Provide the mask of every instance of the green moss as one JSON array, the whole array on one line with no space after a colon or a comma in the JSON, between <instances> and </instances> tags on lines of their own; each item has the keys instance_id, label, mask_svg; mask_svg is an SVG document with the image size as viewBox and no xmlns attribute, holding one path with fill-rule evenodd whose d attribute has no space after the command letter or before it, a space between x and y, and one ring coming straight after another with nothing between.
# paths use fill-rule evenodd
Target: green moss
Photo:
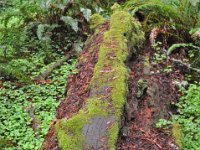
<instances>
[{"instance_id":1,"label":"green moss","mask_svg":"<svg viewBox=\"0 0 200 150\"><path fill-rule=\"evenodd\" d=\"M143 79L139 79L137 83L137 98L141 98L141 96L145 93L143 93L146 88L148 87L148 85L147 81Z\"/></svg>"},{"instance_id":2,"label":"green moss","mask_svg":"<svg viewBox=\"0 0 200 150\"><path fill-rule=\"evenodd\" d=\"M127 12L122 11L118 11L114 13L111 17L110 24L110 28L117 32L121 32L119 33L122 34L123 37L123 34L131 34L131 32L129 31L131 31L133 26L132 22L132 18L130 14ZM124 41L120 42L123 43L123 42Z\"/></svg>"},{"instance_id":3,"label":"green moss","mask_svg":"<svg viewBox=\"0 0 200 150\"><path fill-rule=\"evenodd\" d=\"M72 149L77 150L81 149L81 148L83 145L84 139L82 135L80 134L83 126L87 123L87 119L85 118L80 118L86 116L78 115L76 117L75 115L72 119L66 120L62 120L56 124L55 128L58 140L59 147L64 150Z\"/></svg>"},{"instance_id":4,"label":"green moss","mask_svg":"<svg viewBox=\"0 0 200 150\"><path fill-rule=\"evenodd\" d=\"M173 123L172 130L172 135L175 139L176 143L179 147L181 150L183 147L183 142L182 144L183 138L183 133L181 127L181 125L177 123L175 123L174 125Z\"/></svg>"},{"instance_id":5,"label":"green moss","mask_svg":"<svg viewBox=\"0 0 200 150\"><path fill-rule=\"evenodd\" d=\"M119 127L120 126L116 123L114 123L111 128L110 128L108 133L109 141L108 142L110 146L110 150L115 150L116 148L115 143L116 145L116 139L118 139Z\"/></svg>"},{"instance_id":6,"label":"green moss","mask_svg":"<svg viewBox=\"0 0 200 150\"><path fill-rule=\"evenodd\" d=\"M133 36L135 40L133 44L140 43L143 38L142 35L144 36L141 31L135 31L139 30L139 26L132 17L129 13L120 10L118 11L114 11L114 13L111 17L110 24L110 30L104 33L103 41L100 46L98 62L95 66L94 72L92 80L90 84L90 88L94 90L102 89L106 87L111 87L112 90L110 98L104 99L95 95L92 98L88 99L83 109L79 111L77 115L68 120L63 120L56 125L56 129L58 137L59 145L62 149L66 150L71 148L75 149L79 149L83 146L84 140L82 136L82 131L83 127L87 124L92 117L99 116L112 116L115 121L111 127L108 132L108 143L110 149L115 149L115 145L118 138L119 124L125 102L126 102L127 84L128 71L124 63L128 55L128 42L132 40ZM91 28L94 28L98 25L105 21L102 17L96 14L91 20ZM96 25L96 19L99 20ZM107 69L105 72L105 68ZM136 38L139 37L140 39ZM131 32L134 31L134 33Z\"/></svg>"},{"instance_id":7,"label":"green moss","mask_svg":"<svg viewBox=\"0 0 200 150\"><path fill-rule=\"evenodd\" d=\"M149 57L147 56L145 56L144 59L144 67L150 67Z\"/></svg>"},{"instance_id":8,"label":"green moss","mask_svg":"<svg viewBox=\"0 0 200 150\"><path fill-rule=\"evenodd\" d=\"M105 22L106 20L106 19L102 17L102 16L98 14L95 14L91 16L90 19L90 28L93 29L94 29L99 25Z\"/></svg>"},{"instance_id":9,"label":"green moss","mask_svg":"<svg viewBox=\"0 0 200 150\"><path fill-rule=\"evenodd\" d=\"M108 114L108 112L106 108L108 107L108 103L95 99L88 99L85 108L79 111L80 112L68 120L61 120L56 124L55 129L59 144L59 147L64 150L69 150L73 149L76 150L80 150L83 146L84 142L84 138L82 134L82 130L85 125L89 123L90 118L91 118L98 115L99 116L107 116Z\"/></svg>"},{"instance_id":10,"label":"green moss","mask_svg":"<svg viewBox=\"0 0 200 150\"><path fill-rule=\"evenodd\" d=\"M115 3L111 8L112 11L115 12L113 11L118 11L122 10L121 6L117 3Z\"/></svg>"}]
</instances>

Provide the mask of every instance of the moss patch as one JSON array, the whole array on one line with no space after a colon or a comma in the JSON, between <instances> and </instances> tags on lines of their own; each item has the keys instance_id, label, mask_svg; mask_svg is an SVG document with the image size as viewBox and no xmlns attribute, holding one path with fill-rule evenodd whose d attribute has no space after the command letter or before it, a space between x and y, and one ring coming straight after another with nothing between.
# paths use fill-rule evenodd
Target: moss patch
<instances>
[{"instance_id":1,"label":"moss patch","mask_svg":"<svg viewBox=\"0 0 200 150\"><path fill-rule=\"evenodd\" d=\"M126 101L127 85L127 80L128 74L127 69L124 63L128 55L128 44L130 40L132 45L133 42L135 47L142 42L144 38L144 33L140 31L140 27L139 23L134 20L130 14L119 9L112 14L110 21L110 30L104 33L103 41L100 46L99 55L98 61L95 67L93 76L92 80L90 84L90 88L97 92L102 90L103 88L105 91L105 87L108 87L112 90L108 93L103 94L110 94L106 98L102 98L106 95L101 95L101 97L97 94L95 94L87 100L87 102L84 108L78 112L78 114L68 120L62 120L56 124L56 130L60 148L65 150L70 149L79 149L83 148L84 142L84 138L82 132L83 127L87 124L92 117L99 116L112 116L114 119L114 121L109 129L107 137L109 149L115 149L115 145L118 138L119 124L123 109ZM91 28L94 28L98 25L105 21L102 17L96 14L91 21ZM97 22L93 21L97 19Z\"/></svg>"},{"instance_id":2,"label":"moss patch","mask_svg":"<svg viewBox=\"0 0 200 150\"><path fill-rule=\"evenodd\" d=\"M119 129L118 123L114 123L110 129L109 128L108 136L109 138L108 143L110 147L109 146L110 150L115 150L116 148L116 144L115 146L116 142L116 139L118 139L118 135Z\"/></svg>"},{"instance_id":3,"label":"moss patch","mask_svg":"<svg viewBox=\"0 0 200 150\"><path fill-rule=\"evenodd\" d=\"M177 123L175 123L174 125L173 123L172 130L172 135L175 139L176 143L179 147L181 150L183 147L183 142L182 144L183 140L183 133L181 127L181 125Z\"/></svg>"},{"instance_id":4,"label":"moss patch","mask_svg":"<svg viewBox=\"0 0 200 150\"><path fill-rule=\"evenodd\" d=\"M105 22L106 20L106 19L102 17L102 16L98 14L95 14L91 16L90 19L90 28L93 29L94 29L99 25Z\"/></svg>"},{"instance_id":5,"label":"moss patch","mask_svg":"<svg viewBox=\"0 0 200 150\"><path fill-rule=\"evenodd\" d=\"M137 92L136 97L138 98L142 98L140 97L144 94L144 90L148 87L148 85L147 81L143 79L139 79L137 83Z\"/></svg>"},{"instance_id":6,"label":"moss patch","mask_svg":"<svg viewBox=\"0 0 200 150\"><path fill-rule=\"evenodd\" d=\"M61 120L57 123L55 127L58 140L59 144L59 147L64 150L69 150L73 149L75 150L79 150L83 147L84 143L84 138L82 134L82 130L85 125L89 123L90 118L91 118L98 115L99 116L107 116L109 112L108 110L107 112L108 103L103 101L99 101L98 99L88 99L86 105L86 107L79 111L80 112L68 120Z\"/></svg>"},{"instance_id":7,"label":"moss patch","mask_svg":"<svg viewBox=\"0 0 200 150\"><path fill-rule=\"evenodd\" d=\"M122 10L121 6L117 3L115 3L111 8L111 9L113 12L117 11L121 11Z\"/></svg>"}]
</instances>

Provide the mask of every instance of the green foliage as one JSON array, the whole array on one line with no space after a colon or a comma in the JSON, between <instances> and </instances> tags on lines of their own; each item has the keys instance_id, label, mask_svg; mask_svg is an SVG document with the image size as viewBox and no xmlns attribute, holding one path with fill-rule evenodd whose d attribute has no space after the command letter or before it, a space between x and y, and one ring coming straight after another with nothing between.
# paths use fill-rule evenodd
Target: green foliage
<instances>
[{"instance_id":1,"label":"green foliage","mask_svg":"<svg viewBox=\"0 0 200 150\"><path fill-rule=\"evenodd\" d=\"M72 29L76 32L78 32L78 21L77 20L72 18L73 17L66 16L62 16L61 19L63 21L67 24L71 26Z\"/></svg>"},{"instance_id":2,"label":"green foliage","mask_svg":"<svg viewBox=\"0 0 200 150\"><path fill-rule=\"evenodd\" d=\"M172 122L168 120L162 119L160 119L159 122L156 123L156 128L160 128L166 126L166 125L170 125Z\"/></svg>"},{"instance_id":3,"label":"green foliage","mask_svg":"<svg viewBox=\"0 0 200 150\"><path fill-rule=\"evenodd\" d=\"M90 9L84 8L80 8L80 10L83 14L84 18L88 21L90 20L90 17L92 13Z\"/></svg>"},{"instance_id":4,"label":"green foliage","mask_svg":"<svg viewBox=\"0 0 200 150\"><path fill-rule=\"evenodd\" d=\"M162 70L164 71L162 72L169 73L173 71L172 66L169 65Z\"/></svg>"},{"instance_id":5,"label":"green foliage","mask_svg":"<svg viewBox=\"0 0 200 150\"><path fill-rule=\"evenodd\" d=\"M200 48L196 46L191 43L180 43L178 44L173 44L167 51L167 55L169 55L175 50L181 47L190 47L195 49L200 50Z\"/></svg>"},{"instance_id":6,"label":"green foliage","mask_svg":"<svg viewBox=\"0 0 200 150\"><path fill-rule=\"evenodd\" d=\"M154 59L155 63L159 63L163 61L167 58L167 56L164 50L163 49L163 43L161 42L156 42L153 46L152 44L152 48L156 50L156 53L154 55Z\"/></svg>"},{"instance_id":7,"label":"green foliage","mask_svg":"<svg viewBox=\"0 0 200 150\"><path fill-rule=\"evenodd\" d=\"M180 100L177 104L179 114L173 116L171 121L161 120L157 126L157 127L161 127L163 125L167 125L172 124L173 127L175 123L180 125L180 129L182 133L178 135L181 135L181 139L180 140L180 136L176 136L177 141L179 144L181 140L182 141L181 144L184 150L189 150L193 149L194 150L198 150L200 146L200 100L200 87L199 83L195 84L191 84L188 89L183 91L184 94L183 95L180 99ZM174 132L178 130L173 130L173 134L177 134Z\"/></svg>"},{"instance_id":8,"label":"green foliage","mask_svg":"<svg viewBox=\"0 0 200 150\"><path fill-rule=\"evenodd\" d=\"M49 78L51 81L50 83L41 85L39 84L33 84L24 86L19 88L14 83L10 82L3 82L1 86L0 95L0 126L1 130L0 131L0 135L1 139L4 139L4 144L0 148L7 149L38 150L41 148L41 145L49 128L50 123L55 116L55 112L60 100L62 99L66 81L66 77L68 76L75 66L75 62L76 61L72 60L72 65L66 64L62 66L59 69L55 70ZM35 125L36 129L33 129ZM2 141L0 139L0 144Z\"/></svg>"},{"instance_id":9,"label":"green foliage","mask_svg":"<svg viewBox=\"0 0 200 150\"><path fill-rule=\"evenodd\" d=\"M184 135L183 142L183 146L185 150L193 149L195 150L199 149L200 145L200 125L199 127L200 119L200 109L199 111L200 105L200 85L198 84L192 84L187 91L184 91L184 95L181 98L179 103L177 104L179 113L181 115L175 115L174 117L174 121L178 122L181 126L182 124L182 130Z\"/></svg>"},{"instance_id":10,"label":"green foliage","mask_svg":"<svg viewBox=\"0 0 200 150\"><path fill-rule=\"evenodd\" d=\"M64 0L59 1L57 0L47 0L43 1L39 0L7 0L3 2L0 1L0 7L6 7L0 13L0 64L0 68L5 68L4 77L9 76L13 79L13 75L21 71L16 71L7 63L12 60L18 58L30 57L37 52L45 54L44 63L46 64L51 63L54 59L52 56L54 52L61 54L66 53L71 50L80 52L80 49L82 49L83 43L88 35L89 31L88 23L92 14L97 12L100 13L104 13L104 9L111 5L115 0L105 1L86 1L74 0L76 1ZM24 79L20 79L20 74L16 79L19 81L23 81ZM24 66L17 65L20 67L26 67ZM24 78L29 78L24 75Z\"/></svg>"},{"instance_id":11,"label":"green foliage","mask_svg":"<svg viewBox=\"0 0 200 150\"><path fill-rule=\"evenodd\" d=\"M152 28L157 27L162 28L160 29L166 28L168 32L169 36L174 36L180 40L189 40L185 38L187 38L189 34L190 29L194 27L198 26L199 18L200 15L199 2L195 2L190 0L129 0L125 5L125 9L130 10L131 14L135 15L142 12L145 18L144 19L143 25L146 31L150 31ZM185 31L184 33L181 31Z\"/></svg>"}]
</instances>

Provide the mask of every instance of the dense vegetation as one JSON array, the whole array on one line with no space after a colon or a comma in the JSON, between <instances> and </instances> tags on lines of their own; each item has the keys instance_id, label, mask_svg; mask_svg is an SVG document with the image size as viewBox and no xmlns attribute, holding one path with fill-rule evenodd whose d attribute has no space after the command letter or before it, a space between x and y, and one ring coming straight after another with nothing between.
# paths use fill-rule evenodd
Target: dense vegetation
<instances>
[{"instance_id":1,"label":"dense vegetation","mask_svg":"<svg viewBox=\"0 0 200 150\"><path fill-rule=\"evenodd\" d=\"M157 63L165 61L169 57L171 53L179 52L180 54L181 49L185 51L188 59L181 63L186 63L191 69L199 73L200 63L199 59L200 55L199 40L200 14L200 2L192 0L147 0L145 1L135 0L132 1L128 1L125 5L125 9L129 10L131 13L137 17L139 16L143 24L144 30L149 34L149 38L152 45L157 52L155 59ZM193 150L198 150L200 146L200 137L199 133L200 129L199 121L200 95L199 75L196 75L190 72L185 74L187 80L182 83L176 83L182 95L179 102L176 105L178 111L176 115L173 115L171 120L165 120L161 119L157 125L159 127L172 128L172 136L176 139L177 143L181 149L188 150L195 149ZM168 72L172 71L170 64L164 71ZM162 38L158 39L159 33Z\"/></svg>"},{"instance_id":2,"label":"dense vegetation","mask_svg":"<svg viewBox=\"0 0 200 150\"><path fill-rule=\"evenodd\" d=\"M125 1L109 0L105 1L101 0L6 0L0 0L0 149L22 149L26 150L39 149L49 128L50 123L54 117L56 109L60 102L64 97L64 91L66 84L67 77L71 74L76 72L75 68L76 58L82 49L85 41L91 32L89 26L90 16L96 13L100 14L109 19L109 15L111 11L110 7L116 2L122 3L123 9L127 11L141 22L143 30L146 34L146 41L150 40L151 45L157 52L155 59L157 63L164 61L172 54L183 50L187 58L183 63L192 71L186 74L187 84L177 83L182 94L180 100L177 105L178 112L169 121L165 120L161 120L157 125L159 127L166 124L168 128L181 128L181 138L179 146L186 150L194 149L197 150L200 146L200 110L200 88L198 76L200 72L200 4L199 0L131 0ZM52 72L41 78L40 75L64 58L67 58L57 67L53 67ZM172 71L170 66L164 71L168 72Z\"/></svg>"}]
</instances>

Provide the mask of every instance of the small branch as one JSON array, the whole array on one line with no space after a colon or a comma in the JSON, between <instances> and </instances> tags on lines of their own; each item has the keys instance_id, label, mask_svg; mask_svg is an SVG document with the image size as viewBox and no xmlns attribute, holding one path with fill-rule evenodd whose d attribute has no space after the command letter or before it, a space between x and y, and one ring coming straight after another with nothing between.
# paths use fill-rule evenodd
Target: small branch
<instances>
[{"instance_id":1,"label":"small branch","mask_svg":"<svg viewBox=\"0 0 200 150\"><path fill-rule=\"evenodd\" d=\"M179 65L187 67L187 68L200 74L200 69L195 68L191 67L191 64L189 64L185 63L180 60L174 59L172 59L173 63L175 64L179 64Z\"/></svg>"},{"instance_id":2,"label":"small branch","mask_svg":"<svg viewBox=\"0 0 200 150\"><path fill-rule=\"evenodd\" d=\"M44 80L51 74L54 69L59 67L66 61L71 57L69 56L64 56L64 57L58 60L53 64L50 64L47 69L36 77L35 76L34 80Z\"/></svg>"}]
</instances>

